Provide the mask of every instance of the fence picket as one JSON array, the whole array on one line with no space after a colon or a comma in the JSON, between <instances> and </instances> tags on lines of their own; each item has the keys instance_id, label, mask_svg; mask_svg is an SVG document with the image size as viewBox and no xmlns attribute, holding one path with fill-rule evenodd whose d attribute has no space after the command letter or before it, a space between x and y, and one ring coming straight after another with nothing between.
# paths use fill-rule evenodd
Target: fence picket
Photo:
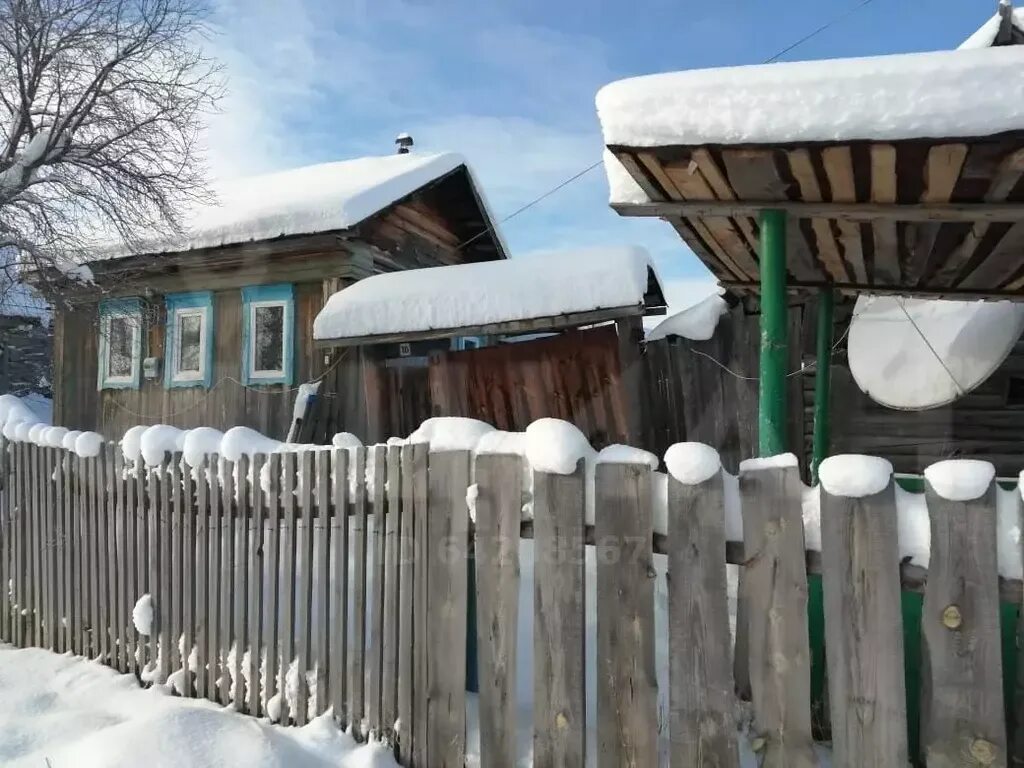
<instances>
[{"instance_id":1,"label":"fence picket","mask_svg":"<svg viewBox=\"0 0 1024 768\"><path fill-rule=\"evenodd\" d=\"M350 656L349 713L357 738L361 738L361 726L365 717L366 605L367 518L365 481L367 452L364 447L355 450L355 459L351 470L357 480L353 500L353 510L350 519L354 574L352 608L352 642Z\"/></svg>"},{"instance_id":2,"label":"fence picket","mask_svg":"<svg viewBox=\"0 0 1024 768\"><path fill-rule=\"evenodd\" d=\"M922 745L928 768L943 768L966 765L1005 766L1007 762L999 620L998 569L994 554L997 550L996 489L993 483L980 498L969 501L953 501L942 497L926 481L926 497L931 523L931 553L922 616Z\"/></svg>"},{"instance_id":3,"label":"fence picket","mask_svg":"<svg viewBox=\"0 0 1024 768\"><path fill-rule=\"evenodd\" d=\"M181 548L182 566L181 570L182 632L180 665L181 677L181 695L188 697L194 696L193 678L191 659L195 643L195 593L197 538L196 531L197 521L195 498L195 484L192 468L180 461L180 486L175 493L173 517L181 531Z\"/></svg>"},{"instance_id":4,"label":"fence picket","mask_svg":"<svg viewBox=\"0 0 1024 768\"><path fill-rule=\"evenodd\" d=\"M27 604L27 593L26 586L28 570L27 565L27 550L30 540L25 485L25 477L28 470L26 465L27 449L23 442L15 443L17 470L15 474L16 500L15 532L18 539L15 548L15 581L14 585L15 601L13 618L14 622L14 634L16 645L24 647L27 639L25 615Z\"/></svg>"},{"instance_id":5,"label":"fence picket","mask_svg":"<svg viewBox=\"0 0 1024 768\"><path fill-rule=\"evenodd\" d=\"M397 699L400 620L399 605L400 573L401 487L401 450L399 446L388 446L386 456L387 488L387 505L385 531L384 571L386 575L382 613L383 625L382 662L381 729L385 740L393 742L394 721L398 718Z\"/></svg>"},{"instance_id":6,"label":"fence picket","mask_svg":"<svg viewBox=\"0 0 1024 768\"><path fill-rule=\"evenodd\" d=\"M134 519L135 544L134 549L135 563L133 616L134 606L141 597L148 593L148 503L147 495L148 473L141 458L136 457L133 472L133 477L135 492ZM148 638L141 635L134 623L133 617L133 635L135 647L135 664L136 674L141 676L142 671L148 662Z\"/></svg>"},{"instance_id":7,"label":"fence picket","mask_svg":"<svg viewBox=\"0 0 1024 768\"><path fill-rule=\"evenodd\" d=\"M429 450L427 445L421 443L413 445L413 466L412 470L414 521L414 548L413 555L415 571L414 624L415 646L413 666L413 696L414 730L412 763L415 768L424 768L429 765L428 750L428 703L430 698L428 671L428 624L430 609L429 555L431 551L428 539L429 473Z\"/></svg>"},{"instance_id":8,"label":"fence picket","mask_svg":"<svg viewBox=\"0 0 1024 768\"><path fill-rule=\"evenodd\" d=\"M296 478L296 454L287 451L283 457L282 505L284 512L280 533L283 561L282 571L274 576L279 579L281 573L293 578L296 566L296 527L297 523L295 490ZM285 694L292 664L295 660L295 582L287 579L282 586L281 601L282 607L280 631L282 640L280 695L280 723L287 724L291 718L290 706Z\"/></svg>"},{"instance_id":9,"label":"fence picket","mask_svg":"<svg viewBox=\"0 0 1024 768\"><path fill-rule=\"evenodd\" d=\"M209 545L207 591L208 595L207 608L207 697L215 701L221 701L219 681L224 671L224 666L220 651L221 646L220 623L220 583L222 567L222 498L221 494L222 460L218 455L211 455L209 459L208 479L209 489L208 543Z\"/></svg>"},{"instance_id":10,"label":"fence picket","mask_svg":"<svg viewBox=\"0 0 1024 768\"><path fill-rule=\"evenodd\" d=\"M266 464L266 458L262 453L252 457L252 481L251 485L252 503L252 511L249 527L251 539L249 565L249 610L248 641L250 651L248 697L248 710L251 715L262 716L265 712L262 702L261 665L263 646L261 634L264 617L264 565L266 561L263 534L265 519L266 500L262 487L263 468Z\"/></svg>"},{"instance_id":11,"label":"fence picket","mask_svg":"<svg viewBox=\"0 0 1024 768\"><path fill-rule=\"evenodd\" d=\"M697 485L685 485L670 477L668 481L669 573L670 740L670 760L672 768L706 765L739 768L739 758L736 737L734 690L731 663L725 552L724 488L722 475L720 471L711 478Z\"/></svg>"},{"instance_id":12,"label":"fence picket","mask_svg":"<svg viewBox=\"0 0 1024 768\"><path fill-rule=\"evenodd\" d=\"M465 704L467 599L468 576L466 558L469 519L466 498L470 475L469 454L463 451L431 452L429 459L429 499L430 513L427 517L427 560L429 591L425 640L427 649L446 649L444 654L429 654L427 668L427 707L424 713L427 730L425 765L440 768L462 768L464 763L466 719Z\"/></svg>"},{"instance_id":13,"label":"fence picket","mask_svg":"<svg viewBox=\"0 0 1024 768\"><path fill-rule=\"evenodd\" d=\"M479 711L480 751L495 768L510 768L514 767L517 730L515 705L517 657L516 645L519 589L519 527L522 504L522 464L519 456L481 455L475 459L476 512L475 562L476 566L477 622L479 658ZM553 764L544 757L538 761L545 765Z\"/></svg>"},{"instance_id":14,"label":"fence picket","mask_svg":"<svg viewBox=\"0 0 1024 768\"><path fill-rule=\"evenodd\" d=\"M42 457L42 449L34 444L30 444L31 467L30 486L32 501L33 540L32 555L32 607L33 645L43 648L44 642L43 634L44 590L43 578L45 571L43 564L44 548L43 507L44 503L43 494L45 483L39 481L43 476Z\"/></svg>"},{"instance_id":15,"label":"fence picket","mask_svg":"<svg viewBox=\"0 0 1024 768\"><path fill-rule=\"evenodd\" d=\"M595 539L597 543L597 680L598 766L653 765L657 763L657 731L649 726L657 720L657 700L654 657L654 571L650 543L653 533L650 468L644 465L598 464L595 479Z\"/></svg>"},{"instance_id":16,"label":"fence picket","mask_svg":"<svg viewBox=\"0 0 1024 768\"><path fill-rule=\"evenodd\" d=\"M311 620L313 597L313 588L312 584L315 524L313 502L313 491L312 452L303 450L298 456L299 474L299 505L301 513L296 534L296 544L298 548L298 591L296 611L295 636L297 647L297 698L294 716L297 725L301 726L307 723L309 711L309 690L307 678L312 656Z\"/></svg>"},{"instance_id":17,"label":"fence picket","mask_svg":"<svg viewBox=\"0 0 1024 768\"><path fill-rule=\"evenodd\" d=\"M349 591L348 478L348 466L349 454L343 449L337 448L332 451L333 495L334 512L331 521L331 626L333 631L330 655L331 697L334 718L341 728L346 728L349 723L347 684L348 679Z\"/></svg>"},{"instance_id":18,"label":"fence picket","mask_svg":"<svg viewBox=\"0 0 1024 768\"><path fill-rule=\"evenodd\" d=\"M315 627L316 645L316 699L314 703L314 715L319 716L329 707L330 697L330 606L331 589L330 585L331 509L330 454L325 450L318 450L315 455L316 501L316 512L315 601L315 617L312 623Z\"/></svg>"},{"instance_id":19,"label":"fence picket","mask_svg":"<svg viewBox=\"0 0 1024 768\"><path fill-rule=\"evenodd\" d=\"M220 572L220 595L218 603L219 645L217 650L220 661L219 694L218 701L226 706L231 704L234 667L237 655L232 660L233 622L233 614L232 607L235 564L234 547L235 513L235 495L234 468L231 462L222 456L220 460L221 488L221 511L219 531L219 541L221 549Z\"/></svg>"},{"instance_id":20,"label":"fence picket","mask_svg":"<svg viewBox=\"0 0 1024 768\"><path fill-rule=\"evenodd\" d=\"M235 466L237 498L234 537L234 577L232 583L232 596L234 611L233 621L235 653L233 671L235 689L234 694L234 708L240 712L245 711L248 694L243 668L245 667L245 653L247 649L248 609L248 533L250 498L248 474L250 465L248 456L242 454Z\"/></svg>"},{"instance_id":21,"label":"fence picket","mask_svg":"<svg viewBox=\"0 0 1024 768\"><path fill-rule=\"evenodd\" d=\"M74 514L73 521L74 543L74 591L73 598L74 606L73 629L75 652L87 656L86 635L88 623L87 580L85 567L87 559L86 525L87 511L85 492L85 460L76 454L69 452L69 459L74 469Z\"/></svg>"},{"instance_id":22,"label":"fence picket","mask_svg":"<svg viewBox=\"0 0 1024 768\"><path fill-rule=\"evenodd\" d=\"M184 557L182 533L182 517L177 514L181 506L182 482L181 470L182 454L176 451L171 457L168 480L169 490L164 492L165 507L163 513L167 519L165 529L169 534L169 542L164 542L165 552L169 552L169 562L165 562L163 570L169 580L169 586L166 598L169 602L170 612L168 643L165 653L168 658L166 665L169 674L171 670L183 670L185 666L183 656L187 656L187 650L183 655L181 647L184 597L183 586L183 573ZM178 676L184 686L184 674Z\"/></svg>"},{"instance_id":23,"label":"fence picket","mask_svg":"<svg viewBox=\"0 0 1024 768\"><path fill-rule=\"evenodd\" d=\"M123 452L115 447L112 464L112 491L114 498L113 560L115 597L115 616L116 626L114 630L117 647L117 667L123 674L129 671L127 632L127 625L130 620L130 616L126 586L128 569L126 537L124 461Z\"/></svg>"},{"instance_id":24,"label":"fence picket","mask_svg":"<svg viewBox=\"0 0 1024 768\"><path fill-rule=\"evenodd\" d=\"M120 648L117 629L121 622L118 611L117 588L117 565L118 551L116 538L117 512L115 461L116 443L109 442L104 445L103 457L104 477L103 505L105 510L103 537L105 541L103 567L105 574L106 614L104 622L104 636L107 640L107 653L108 663L116 668L119 664Z\"/></svg>"},{"instance_id":25,"label":"fence picket","mask_svg":"<svg viewBox=\"0 0 1024 768\"><path fill-rule=\"evenodd\" d=\"M400 466L401 497L400 501L401 511L399 542L399 614L397 712L399 725L396 735L396 754L399 761L407 761L412 757L413 728L414 591L416 587L414 580L414 512L413 487L413 446L398 446ZM393 483L390 488L394 491L399 487Z\"/></svg>"},{"instance_id":26,"label":"fence picket","mask_svg":"<svg viewBox=\"0 0 1024 768\"><path fill-rule=\"evenodd\" d=\"M209 589L208 580L209 568L210 538L209 479L211 463L211 457L206 457L192 470L193 474L199 474L196 486L196 532L195 551L196 555L195 610L196 621L194 630L196 650L196 675L195 682L197 697L205 698L209 697L209 680L208 667L210 663L209 628L210 624Z\"/></svg>"},{"instance_id":27,"label":"fence picket","mask_svg":"<svg viewBox=\"0 0 1024 768\"><path fill-rule=\"evenodd\" d=\"M740 487L744 513L745 597L750 608L747 620L749 636L749 669L756 733L764 739L763 765L768 766L791 766L798 768L818 765L811 744L810 669L807 616L807 589L801 505L802 486L796 467L774 467L740 472ZM775 663L778 658L786 658L785 666Z\"/></svg>"},{"instance_id":28,"label":"fence picket","mask_svg":"<svg viewBox=\"0 0 1024 768\"><path fill-rule=\"evenodd\" d=\"M264 578L267 584L266 603L263 626L266 670L264 698L266 702L267 714L274 720L280 720L281 710L272 713L272 703L280 704L278 691L280 648L280 617L279 612L280 568L281 487L282 469L281 454L273 453L268 457L269 469L267 500L267 523L265 553L267 568Z\"/></svg>"},{"instance_id":29,"label":"fence picket","mask_svg":"<svg viewBox=\"0 0 1024 768\"><path fill-rule=\"evenodd\" d=\"M821 489L822 553L826 643L834 760L838 766L872 765L881 768L905 768L908 759L898 543L895 489L891 480L886 490L864 498L838 498Z\"/></svg>"},{"instance_id":30,"label":"fence picket","mask_svg":"<svg viewBox=\"0 0 1024 768\"><path fill-rule=\"evenodd\" d=\"M11 577L10 566L10 558L13 533L11 525L11 494L10 469L11 465L9 441L0 434L0 485L0 498L2 502L0 509L0 640L11 642L12 638L10 633L11 605L9 585Z\"/></svg>"},{"instance_id":31,"label":"fence picket","mask_svg":"<svg viewBox=\"0 0 1024 768\"><path fill-rule=\"evenodd\" d=\"M59 530L57 510L57 488L55 451L53 447L48 446L43 449L45 462L44 477L46 496L45 514L47 529L46 545L47 620L47 647L52 651L57 651L59 647L60 621L59 599L60 593L58 585L60 547Z\"/></svg>"},{"instance_id":32,"label":"fence picket","mask_svg":"<svg viewBox=\"0 0 1024 768\"><path fill-rule=\"evenodd\" d=\"M386 500L385 490L386 474L386 446L378 445L369 449L372 454L372 512L373 518L372 555L372 593L370 597L370 622L368 646L368 691L367 714L370 730L379 737L383 724L381 719L383 659L383 612L385 577L384 559Z\"/></svg>"}]
</instances>

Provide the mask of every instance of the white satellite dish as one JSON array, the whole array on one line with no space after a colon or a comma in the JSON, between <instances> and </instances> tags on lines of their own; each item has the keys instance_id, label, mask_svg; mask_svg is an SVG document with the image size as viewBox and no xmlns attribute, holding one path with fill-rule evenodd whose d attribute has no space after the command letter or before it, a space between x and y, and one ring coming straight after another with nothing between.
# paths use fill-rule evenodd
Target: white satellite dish
<instances>
[{"instance_id":1,"label":"white satellite dish","mask_svg":"<svg viewBox=\"0 0 1024 768\"><path fill-rule=\"evenodd\" d=\"M859 388L880 404L896 409L923 410L948 404L980 385L1000 367L1024 331L1024 305L1005 301L999 302L928 300L860 295L856 303L848 340L848 355L851 372Z\"/></svg>"}]
</instances>

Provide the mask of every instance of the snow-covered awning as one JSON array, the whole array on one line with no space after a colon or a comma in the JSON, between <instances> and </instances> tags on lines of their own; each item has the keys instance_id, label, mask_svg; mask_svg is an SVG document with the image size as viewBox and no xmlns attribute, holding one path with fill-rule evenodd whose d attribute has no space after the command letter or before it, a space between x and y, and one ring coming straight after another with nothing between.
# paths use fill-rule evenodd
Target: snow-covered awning
<instances>
[{"instance_id":1,"label":"snow-covered awning","mask_svg":"<svg viewBox=\"0 0 1024 768\"><path fill-rule=\"evenodd\" d=\"M956 298L1020 298L1024 277L1024 113L1024 46L1008 46L983 49L688 71L628 79L607 85L596 98L608 152L606 159L613 208L623 215L668 219L728 291L755 294L759 288L759 214L772 208L789 213L788 282L791 289L813 291L826 285L849 292L897 293Z\"/></svg>"},{"instance_id":2,"label":"snow-covered awning","mask_svg":"<svg viewBox=\"0 0 1024 768\"><path fill-rule=\"evenodd\" d=\"M358 282L333 295L314 321L314 339L323 346L345 346L459 336L540 332L657 312L665 306L663 290L646 251L630 247L610 247L535 254L507 260L413 270L376 275Z\"/></svg>"},{"instance_id":3,"label":"snow-covered awning","mask_svg":"<svg viewBox=\"0 0 1024 768\"><path fill-rule=\"evenodd\" d=\"M236 180L217 187L217 203L196 208L186 218L186 233L183 238L146 243L138 254L179 252L274 239L279 237L322 233L349 229L422 188L465 167L475 196L480 202L488 228L494 233L498 250L508 254L484 197L463 157L454 153L424 154L411 152L325 163ZM106 248L90 255L90 259L117 258L136 254L121 247Z\"/></svg>"}]
</instances>

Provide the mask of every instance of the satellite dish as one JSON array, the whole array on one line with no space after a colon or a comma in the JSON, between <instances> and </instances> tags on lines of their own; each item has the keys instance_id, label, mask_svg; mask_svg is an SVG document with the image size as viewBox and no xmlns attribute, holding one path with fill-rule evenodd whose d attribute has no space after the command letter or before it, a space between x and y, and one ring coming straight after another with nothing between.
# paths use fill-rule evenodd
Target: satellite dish
<instances>
[{"instance_id":1,"label":"satellite dish","mask_svg":"<svg viewBox=\"0 0 1024 768\"><path fill-rule=\"evenodd\" d=\"M923 410L948 404L979 386L1002 365L1024 330L1024 305L1005 301L998 302L929 300L861 295L857 300L849 331L848 355L851 372L859 388L880 404L896 409Z\"/></svg>"}]
</instances>

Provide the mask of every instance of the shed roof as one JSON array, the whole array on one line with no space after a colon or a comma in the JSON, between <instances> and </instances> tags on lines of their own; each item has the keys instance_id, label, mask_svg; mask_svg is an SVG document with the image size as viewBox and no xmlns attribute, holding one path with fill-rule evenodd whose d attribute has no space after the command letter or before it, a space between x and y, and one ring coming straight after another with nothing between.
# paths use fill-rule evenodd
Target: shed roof
<instances>
[{"instance_id":1,"label":"shed roof","mask_svg":"<svg viewBox=\"0 0 1024 768\"><path fill-rule=\"evenodd\" d=\"M666 218L724 285L737 292L758 290L758 213L773 208L790 212L789 285L797 289L831 285L852 292L895 292L931 296L1019 296L1024 283L1024 114L1017 105L1024 100L1024 47L1011 47L692 71L625 80L604 87L596 99L605 139L618 164L608 162L613 207L624 215Z\"/></svg>"},{"instance_id":2,"label":"shed roof","mask_svg":"<svg viewBox=\"0 0 1024 768\"><path fill-rule=\"evenodd\" d=\"M646 250L632 247L611 247L540 253L514 259L395 272L371 276L332 295L314 322L314 339L324 346L344 346L469 335L537 332L662 311L666 303L661 286Z\"/></svg>"},{"instance_id":3,"label":"shed roof","mask_svg":"<svg viewBox=\"0 0 1024 768\"><path fill-rule=\"evenodd\" d=\"M150 242L131 250L123 246L101 249L90 256L96 259L188 251L270 240L285 236L306 235L349 229L421 189L463 168L468 172L472 192L480 202L485 227L493 233L499 257L508 253L482 192L463 157L454 153L427 154L405 153L324 163L235 180L218 186L216 204L198 206L186 216L184 237Z\"/></svg>"},{"instance_id":4,"label":"shed roof","mask_svg":"<svg viewBox=\"0 0 1024 768\"><path fill-rule=\"evenodd\" d=\"M996 14L987 21L981 27L959 46L961 50L965 49L1024 44L1024 9L1014 9L1010 0L1001 0Z\"/></svg>"}]
</instances>

